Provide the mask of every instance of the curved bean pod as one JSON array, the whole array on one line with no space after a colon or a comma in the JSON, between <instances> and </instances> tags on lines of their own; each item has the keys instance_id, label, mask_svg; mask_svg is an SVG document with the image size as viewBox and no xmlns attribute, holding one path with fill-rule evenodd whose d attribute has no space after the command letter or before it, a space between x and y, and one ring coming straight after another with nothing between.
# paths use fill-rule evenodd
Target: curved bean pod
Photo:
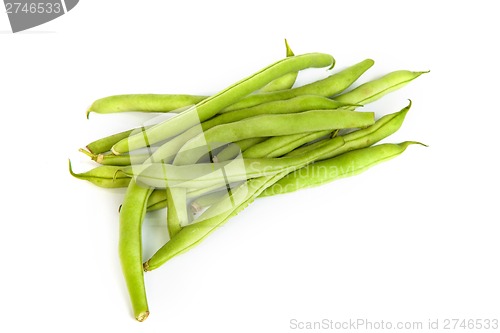
<instances>
[{"instance_id":1,"label":"curved bean pod","mask_svg":"<svg viewBox=\"0 0 500 333\"><path fill-rule=\"evenodd\" d=\"M412 141L407 141L399 144L382 144L366 148L354 150L338 156L328 159L310 164L298 170L293 171L262 192L259 197L264 197L293 192L301 189L313 187L325 184L339 179L357 175L380 163L387 161L398 156L404 152L409 145L416 144L424 145L420 143Z\"/></svg>"},{"instance_id":2,"label":"curved bean pod","mask_svg":"<svg viewBox=\"0 0 500 333\"><path fill-rule=\"evenodd\" d=\"M394 133L400 128L412 104L409 100L409 104L398 112L386 115L381 118L373 125L366 128L343 135L345 143L336 154L330 154L328 153L322 156L319 160L326 159L336 156L338 154L344 153L355 149L367 147L376 143Z\"/></svg>"},{"instance_id":3,"label":"curved bean pod","mask_svg":"<svg viewBox=\"0 0 500 333\"><path fill-rule=\"evenodd\" d=\"M119 245L118 247L122 270L127 286L135 318L139 321L143 321L148 317L149 313L147 300L144 282L142 260L142 223L145 216L148 198L154 189L138 186L133 179L128 188L122 205L120 211Z\"/></svg>"},{"instance_id":4,"label":"curved bean pod","mask_svg":"<svg viewBox=\"0 0 500 333\"><path fill-rule=\"evenodd\" d=\"M74 173L71 165L71 161L69 161L69 170L70 174L76 178L88 181L100 187L107 188L122 188L128 186L131 178L125 174L119 172L121 169L121 167L113 166L99 166L88 171L81 173Z\"/></svg>"},{"instance_id":5,"label":"curved bean pod","mask_svg":"<svg viewBox=\"0 0 500 333\"><path fill-rule=\"evenodd\" d=\"M259 92L269 92L282 90L286 89L290 89L294 84L298 75L298 72L292 72L287 74L286 74L279 78L271 82L259 90ZM285 38L286 56L287 57L295 56L288 43Z\"/></svg>"},{"instance_id":6,"label":"curved bean pod","mask_svg":"<svg viewBox=\"0 0 500 333\"><path fill-rule=\"evenodd\" d=\"M301 55L287 58L279 61L236 83L216 94L198 103L194 106L179 114L169 119L146 130L146 136L149 144L153 144L178 134L196 124L204 121L212 117L220 111L244 97L264 86L275 79L282 76L287 73L294 72L308 68L332 66L335 62L333 57L327 54L315 53ZM133 135L125 139L120 141L111 148L112 152L117 155L146 146L143 135Z\"/></svg>"}]
</instances>

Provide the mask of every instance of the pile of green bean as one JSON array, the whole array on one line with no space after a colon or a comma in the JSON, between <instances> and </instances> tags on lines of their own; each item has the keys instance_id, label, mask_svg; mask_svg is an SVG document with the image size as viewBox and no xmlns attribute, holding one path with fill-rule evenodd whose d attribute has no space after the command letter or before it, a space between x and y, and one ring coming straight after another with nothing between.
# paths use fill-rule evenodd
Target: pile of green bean
<instances>
[{"instance_id":1,"label":"pile of green bean","mask_svg":"<svg viewBox=\"0 0 500 333\"><path fill-rule=\"evenodd\" d=\"M80 150L98 164L92 170L76 174L69 165L70 173L75 177L105 188L127 188L120 208L119 255L135 318L140 321L146 320L149 313L143 274L159 267L172 258L191 249L256 199L320 185L339 179L359 174L373 166L402 154L409 145L420 143L414 141L376 144L400 129L412 102L401 110L375 119L374 112L360 111L362 107L411 82L425 72L398 70L348 90L375 62L369 58L312 83L295 87L298 72L312 68L333 68L336 62L331 55L320 53L295 55L286 42L286 57L210 96L163 94L139 94L110 96L96 100L88 110L87 115L92 112L104 114L123 112L171 112L173 116L154 125L142 126L96 140ZM148 261L142 262L142 224L147 212L165 208L169 239Z\"/></svg>"}]
</instances>

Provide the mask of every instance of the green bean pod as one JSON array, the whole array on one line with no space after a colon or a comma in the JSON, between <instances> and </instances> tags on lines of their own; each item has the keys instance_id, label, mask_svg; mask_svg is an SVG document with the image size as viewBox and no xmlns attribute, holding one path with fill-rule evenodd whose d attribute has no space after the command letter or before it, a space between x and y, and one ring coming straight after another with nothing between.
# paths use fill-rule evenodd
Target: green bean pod
<instances>
[{"instance_id":1,"label":"green bean pod","mask_svg":"<svg viewBox=\"0 0 500 333\"><path fill-rule=\"evenodd\" d=\"M331 133L330 129L325 131L321 131L302 133L280 136L274 136L261 143L254 145L243 152L242 156L245 158L256 158L267 157L269 158L282 156L295 149L307 143L322 137Z\"/></svg>"},{"instance_id":2,"label":"green bean pod","mask_svg":"<svg viewBox=\"0 0 500 333\"><path fill-rule=\"evenodd\" d=\"M313 187L325 184L339 179L357 175L367 170L376 165L396 157L403 153L409 145L422 143L411 141L407 141L399 144L382 144L365 148L354 150L338 156L328 159L310 164L298 170L293 171L269 187L261 193L259 197L264 197L293 192L301 189Z\"/></svg>"},{"instance_id":3,"label":"green bean pod","mask_svg":"<svg viewBox=\"0 0 500 333\"><path fill-rule=\"evenodd\" d=\"M123 131L94 141L88 144L86 147L92 154L99 154L107 152L111 149L111 147L119 141L128 137L135 131L138 129L130 129L132 130Z\"/></svg>"},{"instance_id":4,"label":"green bean pod","mask_svg":"<svg viewBox=\"0 0 500 333\"><path fill-rule=\"evenodd\" d=\"M393 91L401 88L417 78L423 74L428 73L428 71L420 72L415 72L404 70L399 70L390 73L378 79L364 83L350 91L334 97L335 100L346 103L355 104L368 104Z\"/></svg>"},{"instance_id":5,"label":"green bean pod","mask_svg":"<svg viewBox=\"0 0 500 333\"><path fill-rule=\"evenodd\" d=\"M381 118L373 125L366 128L343 135L345 143L335 154L326 153L319 160L327 159L352 150L369 146L374 144L394 133L400 128L408 112L411 108L412 103L409 100L409 104L398 112L386 115ZM295 156L292 152L291 156ZM320 145L315 150L321 147Z\"/></svg>"},{"instance_id":6,"label":"green bean pod","mask_svg":"<svg viewBox=\"0 0 500 333\"><path fill-rule=\"evenodd\" d=\"M142 223L144 219L146 211L148 199L153 189L139 186L132 180L125 195L125 198L120 210L119 254L123 275L125 279L135 318L139 321L143 321L148 317L149 313L143 274L142 259Z\"/></svg>"},{"instance_id":7,"label":"green bean pod","mask_svg":"<svg viewBox=\"0 0 500 333\"><path fill-rule=\"evenodd\" d=\"M72 171L71 161L69 161L69 171L72 176L79 179L88 181L100 187L107 188L122 188L128 186L131 178L125 174L119 172L122 167L116 166L99 166L92 169L88 171L81 173L76 173Z\"/></svg>"},{"instance_id":8,"label":"green bean pod","mask_svg":"<svg viewBox=\"0 0 500 333\"><path fill-rule=\"evenodd\" d=\"M303 95L314 95L326 97L330 97L340 93L350 86L364 73L373 66L374 62L372 59L366 59L358 63L328 77L324 79L313 82L300 87L279 91L267 93L259 93L248 96L240 101L233 104L220 111L220 113L223 113L250 107L267 102L273 101L284 100ZM358 104L356 103L348 103L351 104Z\"/></svg>"},{"instance_id":9,"label":"green bean pod","mask_svg":"<svg viewBox=\"0 0 500 333\"><path fill-rule=\"evenodd\" d=\"M93 112L103 114L108 114L126 112L169 112L178 110L198 103L207 98L206 96L202 96L183 94L124 94L109 96L94 101L88 109L86 114L88 119L90 113Z\"/></svg>"},{"instance_id":10,"label":"green bean pod","mask_svg":"<svg viewBox=\"0 0 500 333\"><path fill-rule=\"evenodd\" d=\"M224 113L216 116L204 122L203 127L205 130L216 126L233 122L260 115L277 114L287 114L296 113L313 110L330 110L348 106L361 106L358 104L348 104L339 102L322 96L310 95L302 95L285 100L273 101L246 108Z\"/></svg>"},{"instance_id":11,"label":"green bean pod","mask_svg":"<svg viewBox=\"0 0 500 333\"><path fill-rule=\"evenodd\" d=\"M111 149L116 155L140 148L144 147L148 144L153 144L178 134L195 125L212 117L220 111L244 97L261 88L275 79L285 74L313 67L321 67L332 66L335 62L333 57L327 54L315 53L311 53L283 59L236 83L216 94L208 98L203 100L180 114L147 129L145 135L133 135L115 144ZM144 139L146 135L147 144Z\"/></svg>"},{"instance_id":12,"label":"green bean pod","mask_svg":"<svg viewBox=\"0 0 500 333\"><path fill-rule=\"evenodd\" d=\"M298 75L298 72L292 72L286 74L281 77L276 79L265 86L258 91L261 92L269 92L282 90L287 89L291 89L294 84ZM286 57L290 57L295 55L285 38Z\"/></svg>"}]
</instances>

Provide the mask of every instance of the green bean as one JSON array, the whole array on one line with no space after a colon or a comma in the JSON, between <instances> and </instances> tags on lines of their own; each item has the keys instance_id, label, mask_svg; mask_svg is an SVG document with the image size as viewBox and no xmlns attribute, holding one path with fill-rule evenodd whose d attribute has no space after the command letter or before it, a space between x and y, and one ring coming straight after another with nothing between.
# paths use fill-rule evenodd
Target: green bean
<instances>
[{"instance_id":1,"label":"green bean","mask_svg":"<svg viewBox=\"0 0 500 333\"><path fill-rule=\"evenodd\" d=\"M234 158L238 156L239 154L247 149L264 141L268 138L264 137L258 137L256 138L250 138L237 141L238 142L231 143L217 154L214 161L226 161Z\"/></svg>"},{"instance_id":2,"label":"green bean","mask_svg":"<svg viewBox=\"0 0 500 333\"><path fill-rule=\"evenodd\" d=\"M110 151L111 147L119 141L128 137L138 129L129 130L114 134L94 141L88 144L86 147L91 153L95 154L99 154L104 153Z\"/></svg>"},{"instance_id":3,"label":"green bean","mask_svg":"<svg viewBox=\"0 0 500 333\"><path fill-rule=\"evenodd\" d=\"M332 56L326 54L316 53L311 53L292 57L281 60L238 82L216 94L198 103L194 106L181 113L146 130L146 135L133 135L115 144L110 150L116 155L147 146L144 137L146 137L149 144L153 144L178 134L193 126L197 123L202 122L212 117L220 111L244 97L264 86L275 79L287 73L298 71L306 68L331 66L335 63Z\"/></svg>"},{"instance_id":4,"label":"green bean","mask_svg":"<svg viewBox=\"0 0 500 333\"><path fill-rule=\"evenodd\" d=\"M275 114L284 114L297 113L305 111L316 110L337 109L341 107L352 106L359 106L359 104L354 105L350 104L340 103L334 100L325 97L313 95L302 95L285 100L275 101L264 103L251 107L224 113L208 120L203 123L203 130L208 129L215 126L229 123L260 115Z\"/></svg>"},{"instance_id":5,"label":"green bean","mask_svg":"<svg viewBox=\"0 0 500 333\"><path fill-rule=\"evenodd\" d=\"M265 86L258 91L260 92L269 92L287 89L290 89L294 84L298 75L298 72L292 72L287 74L286 74L281 77L276 79ZM287 57L295 56L288 43L285 38L286 56Z\"/></svg>"},{"instance_id":6,"label":"green bean","mask_svg":"<svg viewBox=\"0 0 500 333\"><path fill-rule=\"evenodd\" d=\"M428 73L428 71L420 72L413 72L405 70L398 70L390 73L378 79L364 83L350 91L334 97L335 100L346 103L355 104L368 104L393 91L399 89L423 74Z\"/></svg>"},{"instance_id":7,"label":"green bean","mask_svg":"<svg viewBox=\"0 0 500 333\"><path fill-rule=\"evenodd\" d=\"M407 141L399 144L382 144L365 148L354 150L329 159L313 163L290 173L269 187L261 193L259 197L264 197L293 192L302 189L322 185L339 179L357 175L380 163L387 161L398 156L404 152L409 145L422 143L411 141Z\"/></svg>"},{"instance_id":8,"label":"green bean","mask_svg":"<svg viewBox=\"0 0 500 333\"><path fill-rule=\"evenodd\" d=\"M264 115L248 118L241 121L220 125L210 129L192 139L181 148L176 157L179 164L189 164L195 162L200 157L196 153L195 148L202 147L208 143L212 148L228 142L233 142L252 137L263 137L285 135L309 132L347 128L355 128L368 126L374 123L374 114L370 112L355 112L343 110L314 110L293 114Z\"/></svg>"},{"instance_id":9,"label":"green bean","mask_svg":"<svg viewBox=\"0 0 500 333\"><path fill-rule=\"evenodd\" d=\"M108 114L124 112L169 112L193 105L207 98L205 96L201 96L182 94L124 94L122 95L115 95L102 98L94 101L87 111L87 118L89 118L89 114L92 112L103 114Z\"/></svg>"},{"instance_id":10,"label":"green bean","mask_svg":"<svg viewBox=\"0 0 500 333\"><path fill-rule=\"evenodd\" d=\"M144 264L144 270L149 271L157 268L176 255L183 253L200 243L203 239L233 216L245 208L263 191L288 173L288 171L271 176L261 177L252 179L235 189L231 196L223 200L212 206L200 216L200 222L189 225L183 228L148 260ZM330 141L330 149L334 150L343 145L343 139L338 137Z\"/></svg>"},{"instance_id":11,"label":"green bean","mask_svg":"<svg viewBox=\"0 0 500 333\"><path fill-rule=\"evenodd\" d=\"M366 128L343 135L345 143L335 154L326 154L317 160L327 159L335 156L338 154L344 153L361 147L363 148L374 144L394 133L400 128L412 104L409 100L409 104L398 112L386 115L381 118L373 125ZM321 148L320 146L315 149Z\"/></svg>"},{"instance_id":12,"label":"green bean","mask_svg":"<svg viewBox=\"0 0 500 333\"><path fill-rule=\"evenodd\" d=\"M125 174L117 172L121 170L121 167L115 166L99 166L88 171L81 173L74 173L71 165L71 161L69 161L69 170L70 174L76 178L83 180L86 180L100 187L107 188L118 188L127 187L129 183L131 178Z\"/></svg>"},{"instance_id":13,"label":"green bean","mask_svg":"<svg viewBox=\"0 0 500 333\"><path fill-rule=\"evenodd\" d=\"M120 214L119 253L123 275L126 282L134 314L135 318L139 321L143 321L148 317L149 313L144 281L142 265L142 223L145 216L148 198L153 189L139 186L132 180L126 192L124 201L121 207Z\"/></svg>"},{"instance_id":14,"label":"green bean","mask_svg":"<svg viewBox=\"0 0 500 333\"><path fill-rule=\"evenodd\" d=\"M275 92L254 94L247 97L238 102L231 105L220 111L222 113L228 112L244 108L246 108L266 102L288 99L302 95L316 95L326 97L330 97L340 93L346 89L374 64L373 59L366 59L358 63L328 77L324 79L313 82L300 87Z\"/></svg>"},{"instance_id":15,"label":"green bean","mask_svg":"<svg viewBox=\"0 0 500 333\"><path fill-rule=\"evenodd\" d=\"M296 148L301 146L308 142L315 140L331 133L330 129L325 131L311 132L272 137L263 142L253 146L243 152L243 157L246 158L277 157L282 156Z\"/></svg>"}]
</instances>

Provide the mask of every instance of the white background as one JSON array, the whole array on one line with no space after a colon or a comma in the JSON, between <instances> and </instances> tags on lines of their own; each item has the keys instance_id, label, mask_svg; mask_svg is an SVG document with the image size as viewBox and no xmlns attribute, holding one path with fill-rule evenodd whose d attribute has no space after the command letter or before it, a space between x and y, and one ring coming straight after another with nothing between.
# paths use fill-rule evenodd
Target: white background
<instances>
[{"instance_id":1,"label":"white background","mask_svg":"<svg viewBox=\"0 0 500 333\"><path fill-rule=\"evenodd\" d=\"M0 129L2 183L0 249L0 332L40 331L61 332L119 331L128 332L292 332L290 320L306 321L364 319L375 321L423 321L425 328L429 319L491 319L500 317L499 220L498 131L499 24L495 1L131 1L81 1L69 14L25 32L12 35L6 14L0 13ZM144 324L136 322L132 317L117 255L118 208L123 196L122 190L105 190L71 177L66 167L70 157L79 171L91 165L76 150L94 139L135 125L144 118L134 115L85 117L86 108L97 98L119 93L214 93L284 56L283 38L287 38L296 54L320 51L334 55L339 70L370 56L376 63L356 84L398 69L432 70L403 89L364 108L380 115L400 110L411 98L414 104L402 128L386 141L420 140L430 147L411 147L400 157L356 177L279 197L259 199L195 249L146 276L151 315ZM165 239L164 216L156 214L146 220L144 258L148 258ZM316 70L308 79L327 74L322 70Z\"/></svg>"}]
</instances>

